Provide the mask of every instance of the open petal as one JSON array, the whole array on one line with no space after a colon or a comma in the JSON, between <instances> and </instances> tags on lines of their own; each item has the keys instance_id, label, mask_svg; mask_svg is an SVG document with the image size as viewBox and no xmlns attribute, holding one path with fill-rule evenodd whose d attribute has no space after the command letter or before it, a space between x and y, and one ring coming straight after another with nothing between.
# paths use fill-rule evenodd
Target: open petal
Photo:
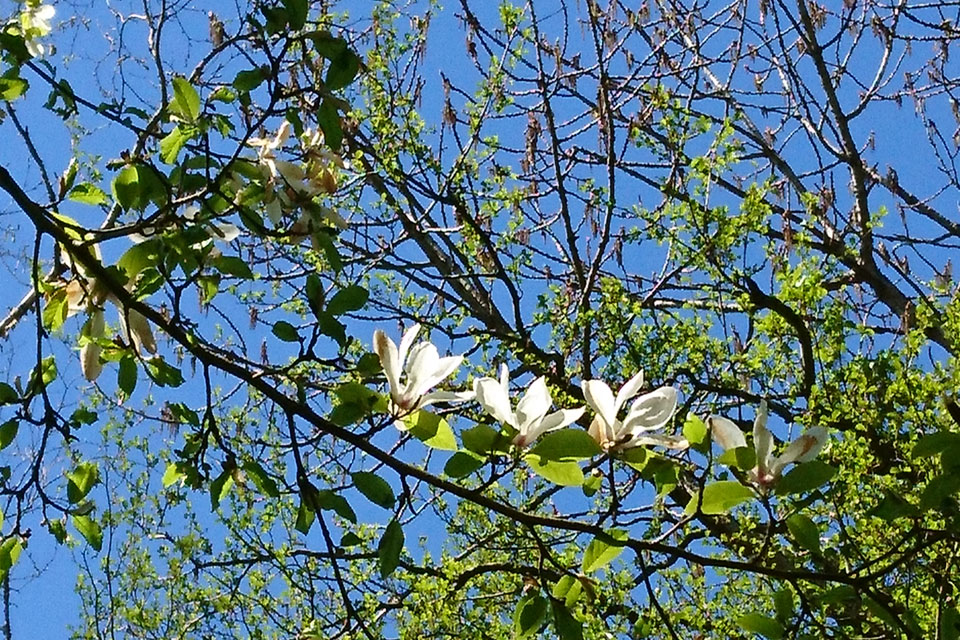
<instances>
[{"instance_id":1,"label":"open petal","mask_svg":"<svg viewBox=\"0 0 960 640\"><path fill-rule=\"evenodd\" d=\"M426 377L421 378L416 381L416 386L413 386L413 379L408 385L412 391L418 396L425 394L428 390L438 385L451 375L461 364L463 360L463 356L449 356L442 358L438 358L434 363L431 369L426 370Z\"/></svg>"},{"instance_id":2,"label":"open petal","mask_svg":"<svg viewBox=\"0 0 960 640\"><path fill-rule=\"evenodd\" d=\"M420 402L417 406L421 408L437 403L457 403L470 401L474 399L476 395L474 391L450 392L452 391L435 391L423 395Z\"/></svg>"},{"instance_id":3,"label":"open petal","mask_svg":"<svg viewBox=\"0 0 960 640\"><path fill-rule=\"evenodd\" d=\"M126 324L134 346L141 354L144 350L151 354L157 354L157 345L150 325L146 317L137 311L129 308L126 313L127 317ZM121 312L121 319L123 315Z\"/></svg>"},{"instance_id":4,"label":"open petal","mask_svg":"<svg viewBox=\"0 0 960 640\"><path fill-rule=\"evenodd\" d=\"M379 358L390 387L391 396L397 399L402 393L399 377L400 375L400 360L396 345L383 331L378 329L374 334L374 348Z\"/></svg>"},{"instance_id":5,"label":"open petal","mask_svg":"<svg viewBox=\"0 0 960 640\"><path fill-rule=\"evenodd\" d=\"M790 443L782 455L777 458L770 467L770 473L775 476L779 476L785 466L794 462L799 463L807 462L815 458L817 454L821 451L827 440L828 434L827 430L821 427L815 427L808 430L797 439Z\"/></svg>"},{"instance_id":6,"label":"open petal","mask_svg":"<svg viewBox=\"0 0 960 640\"><path fill-rule=\"evenodd\" d=\"M772 434L766 427L768 414L766 401L762 400L754 422L754 445L756 453L757 465L761 476L766 475L770 470L772 454L774 443Z\"/></svg>"},{"instance_id":7,"label":"open petal","mask_svg":"<svg viewBox=\"0 0 960 640\"><path fill-rule=\"evenodd\" d=\"M483 409L492 417L499 422L518 428L515 417L511 408L507 389L498 381L492 378L486 377L475 380L474 387L477 400Z\"/></svg>"},{"instance_id":8,"label":"open petal","mask_svg":"<svg viewBox=\"0 0 960 640\"><path fill-rule=\"evenodd\" d=\"M585 400L597 415L602 441L612 441L616 439L614 428L617 420L615 399L611 389L602 381L596 380L581 381L581 388L584 394Z\"/></svg>"},{"instance_id":9,"label":"open petal","mask_svg":"<svg viewBox=\"0 0 960 640\"><path fill-rule=\"evenodd\" d=\"M586 407L582 407L575 409L562 409L549 414L535 427L536 434L534 437L544 433L566 427L580 419L585 412Z\"/></svg>"},{"instance_id":10,"label":"open petal","mask_svg":"<svg viewBox=\"0 0 960 640\"><path fill-rule=\"evenodd\" d=\"M615 411L618 412L625 404L628 400L638 394L644 382L644 376L643 371L640 371L623 385L616 395L615 404Z\"/></svg>"},{"instance_id":11,"label":"open petal","mask_svg":"<svg viewBox=\"0 0 960 640\"><path fill-rule=\"evenodd\" d=\"M550 408L552 401L544 377L538 377L529 387L517 405L516 414L516 419L521 430L526 426L539 423Z\"/></svg>"},{"instance_id":12,"label":"open petal","mask_svg":"<svg viewBox=\"0 0 960 640\"><path fill-rule=\"evenodd\" d=\"M726 418L718 416L710 416L708 419L708 425L713 436L713 440L725 450L729 450L746 446L746 439L744 434L735 423Z\"/></svg>"},{"instance_id":13,"label":"open petal","mask_svg":"<svg viewBox=\"0 0 960 640\"><path fill-rule=\"evenodd\" d=\"M401 367L406 362L410 348L421 329L421 325L419 323L415 323L405 331L401 339L398 356Z\"/></svg>"},{"instance_id":14,"label":"open petal","mask_svg":"<svg viewBox=\"0 0 960 640\"><path fill-rule=\"evenodd\" d=\"M635 437L644 432L660 429L668 423L676 410L677 402L677 390L672 387L661 387L637 399L632 405L623 425L621 436L628 434Z\"/></svg>"},{"instance_id":15,"label":"open petal","mask_svg":"<svg viewBox=\"0 0 960 640\"><path fill-rule=\"evenodd\" d=\"M684 437L655 434L643 434L635 437L629 440L622 445L625 448L640 446L659 446L670 449L679 450L683 450L689 448L689 443Z\"/></svg>"}]
</instances>

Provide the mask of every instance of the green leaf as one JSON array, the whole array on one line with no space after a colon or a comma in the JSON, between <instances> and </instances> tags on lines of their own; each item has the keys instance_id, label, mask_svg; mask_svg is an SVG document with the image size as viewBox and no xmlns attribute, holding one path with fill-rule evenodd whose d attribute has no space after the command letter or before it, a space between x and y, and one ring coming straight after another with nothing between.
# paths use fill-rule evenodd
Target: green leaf
<instances>
[{"instance_id":1,"label":"green leaf","mask_svg":"<svg viewBox=\"0 0 960 640\"><path fill-rule=\"evenodd\" d=\"M782 625L774 619L765 616L759 613L751 613L743 616L738 619L738 624L745 630L751 633L758 634L769 640L779 640L784 637L785 631Z\"/></svg>"},{"instance_id":2,"label":"green leaf","mask_svg":"<svg viewBox=\"0 0 960 640\"><path fill-rule=\"evenodd\" d=\"M582 470L577 462L573 462L553 461L549 460L541 460L536 454L527 454L524 459L534 472L551 482L563 486L579 486L583 484L584 478Z\"/></svg>"},{"instance_id":3,"label":"green leaf","mask_svg":"<svg viewBox=\"0 0 960 640\"><path fill-rule=\"evenodd\" d=\"M49 532L59 544L65 544L67 537L67 533L65 523L63 520L55 519L57 520L48 520L47 527Z\"/></svg>"},{"instance_id":4,"label":"green leaf","mask_svg":"<svg viewBox=\"0 0 960 640\"><path fill-rule=\"evenodd\" d=\"M19 426L19 420L12 418L0 425L0 450L4 449L12 443L17 434Z\"/></svg>"},{"instance_id":5,"label":"green leaf","mask_svg":"<svg viewBox=\"0 0 960 640\"><path fill-rule=\"evenodd\" d=\"M256 89L268 77L269 73L268 68L261 67L256 69L241 71L235 76L232 85L237 91L248 92Z\"/></svg>"},{"instance_id":6,"label":"green leaf","mask_svg":"<svg viewBox=\"0 0 960 640\"><path fill-rule=\"evenodd\" d=\"M278 486L274 479L270 477L260 464L255 461L251 460L243 463L243 469L247 475L261 493L269 497L274 498L279 497L280 493Z\"/></svg>"},{"instance_id":7,"label":"green leaf","mask_svg":"<svg viewBox=\"0 0 960 640\"><path fill-rule=\"evenodd\" d=\"M690 411L686 416L682 431L685 439L692 445L700 444L706 441L708 433L707 427L703 420Z\"/></svg>"},{"instance_id":8,"label":"green leaf","mask_svg":"<svg viewBox=\"0 0 960 640\"><path fill-rule=\"evenodd\" d=\"M362 309L368 301L369 293L364 287L357 285L350 285L336 293L330 300L326 309L327 313L336 316L342 315L349 312Z\"/></svg>"},{"instance_id":9,"label":"green leaf","mask_svg":"<svg viewBox=\"0 0 960 640\"><path fill-rule=\"evenodd\" d=\"M166 468L161 480L163 488L167 488L176 483L186 478L186 474L181 469L182 462L171 462Z\"/></svg>"},{"instance_id":10,"label":"green leaf","mask_svg":"<svg viewBox=\"0 0 960 640\"><path fill-rule=\"evenodd\" d=\"M0 545L0 580L2 580L8 575L10 570L16 563L23 549L23 545L20 536L12 536L3 541Z\"/></svg>"},{"instance_id":11,"label":"green leaf","mask_svg":"<svg viewBox=\"0 0 960 640\"><path fill-rule=\"evenodd\" d=\"M299 335L295 327L290 323L281 320L275 323L272 329L272 333L281 340L287 342L299 342Z\"/></svg>"},{"instance_id":12,"label":"green leaf","mask_svg":"<svg viewBox=\"0 0 960 640\"><path fill-rule=\"evenodd\" d=\"M68 199L75 202L91 205L99 205L106 204L109 200L108 195L96 185L89 183L82 183L73 187L68 194Z\"/></svg>"},{"instance_id":13,"label":"green leaf","mask_svg":"<svg viewBox=\"0 0 960 640\"><path fill-rule=\"evenodd\" d=\"M624 543L629 536L625 530L614 529L607 532L612 541L602 539L598 537L593 539L585 550L582 561L582 573L591 573L604 567L621 554L625 548Z\"/></svg>"},{"instance_id":14,"label":"green leaf","mask_svg":"<svg viewBox=\"0 0 960 640\"><path fill-rule=\"evenodd\" d=\"M949 432L940 432L923 436L914 447L911 454L913 458L917 459L934 456L954 447L960 447L960 434Z\"/></svg>"},{"instance_id":15,"label":"green leaf","mask_svg":"<svg viewBox=\"0 0 960 640\"><path fill-rule=\"evenodd\" d=\"M138 375L136 360L133 356L128 355L122 358L119 363L118 380L118 386L123 393L129 398L132 394L136 386Z\"/></svg>"},{"instance_id":16,"label":"green leaf","mask_svg":"<svg viewBox=\"0 0 960 640\"><path fill-rule=\"evenodd\" d=\"M294 526L296 530L305 535L308 533L315 519L315 512L307 506L305 502L301 499L298 509L296 520Z\"/></svg>"},{"instance_id":17,"label":"green leaf","mask_svg":"<svg viewBox=\"0 0 960 640\"><path fill-rule=\"evenodd\" d=\"M401 525L396 519L392 519L388 525L378 545L378 561L380 574L381 578L385 578L392 574L398 566L404 543L404 536Z\"/></svg>"},{"instance_id":18,"label":"green leaf","mask_svg":"<svg viewBox=\"0 0 960 640\"><path fill-rule=\"evenodd\" d=\"M587 476L586 476L582 486L582 491L586 497L592 497L602 486L603 482L603 478L602 474L592 472Z\"/></svg>"},{"instance_id":19,"label":"green leaf","mask_svg":"<svg viewBox=\"0 0 960 640\"><path fill-rule=\"evenodd\" d=\"M352 532L346 532L342 537L340 543L340 547L350 547L359 545L363 542L361 538Z\"/></svg>"},{"instance_id":20,"label":"green leaf","mask_svg":"<svg viewBox=\"0 0 960 640\"><path fill-rule=\"evenodd\" d=\"M227 256L221 255L212 261L213 267L222 274L250 280L254 279L254 275L248 264L241 258L237 256Z\"/></svg>"},{"instance_id":21,"label":"green leaf","mask_svg":"<svg viewBox=\"0 0 960 640\"><path fill-rule=\"evenodd\" d=\"M547 433L539 439L537 445L530 450L530 454L536 455L543 461L574 461L588 459L600 454L601 450L592 436L585 430L573 427Z\"/></svg>"},{"instance_id":22,"label":"green leaf","mask_svg":"<svg viewBox=\"0 0 960 640\"><path fill-rule=\"evenodd\" d=\"M321 490L316 492L315 497L315 501L317 508L324 510L330 510L354 524L357 522L357 516L347 500L341 495L330 490Z\"/></svg>"},{"instance_id":23,"label":"green leaf","mask_svg":"<svg viewBox=\"0 0 960 640\"><path fill-rule=\"evenodd\" d=\"M216 512L221 502L227 495L234 482L232 469L226 469L217 476L211 483L210 488L211 510Z\"/></svg>"},{"instance_id":24,"label":"green leaf","mask_svg":"<svg viewBox=\"0 0 960 640\"><path fill-rule=\"evenodd\" d=\"M473 427L462 432L461 437L465 448L469 451L483 455L494 453L507 452L509 445L509 439L504 437L500 432L485 424L478 424Z\"/></svg>"},{"instance_id":25,"label":"green leaf","mask_svg":"<svg viewBox=\"0 0 960 640\"><path fill-rule=\"evenodd\" d=\"M754 498L755 494L753 490L735 481L721 481L705 486L703 490L701 509L702 513L709 515L716 515L723 514L740 504ZM697 506L698 496L694 495L687 507L687 513L693 513Z\"/></svg>"},{"instance_id":26,"label":"green leaf","mask_svg":"<svg viewBox=\"0 0 960 640\"><path fill-rule=\"evenodd\" d=\"M169 106L170 111L185 121L193 123L200 116L200 97L196 90L187 79L179 76L173 78L172 82L174 91L174 100Z\"/></svg>"},{"instance_id":27,"label":"green leaf","mask_svg":"<svg viewBox=\"0 0 960 640\"><path fill-rule=\"evenodd\" d=\"M15 100L24 94L29 87L28 82L24 79L16 77L8 78L4 77L0 77L0 100L7 101L11 101Z\"/></svg>"},{"instance_id":28,"label":"green leaf","mask_svg":"<svg viewBox=\"0 0 960 640\"><path fill-rule=\"evenodd\" d=\"M459 479L470 475L485 465L485 460L471 453L464 451L457 451L445 464L443 472L450 477Z\"/></svg>"},{"instance_id":29,"label":"green leaf","mask_svg":"<svg viewBox=\"0 0 960 640\"><path fill-rule=\"evenodd\" d=\"M957 607L946 606L943 611L940 622L940 640L960 640L960 611Z\"/></svg>"},{"instance_id":30,"label":"green leaf","mask_svg":"<svg viewBox=\"0 0 960 640\"><path fill-rule=\"evenodd\" d=\"M774 592L774 603L777 620L786 625L793 617L795 610L795 602L793 590L789 586Z\"/></svg>"},{"instance_id":31,"label":"green leaf","mask_svg":"<svg viewBox=\"0 0 960 640\"><path fill-rule=\"evenodd\" d=\"M816 489L830 481L838 471L827 463L816 460L796 465L792 470L780 479L776 487L776 494L785 495L808 492Z\"/></svg>"},{"instance_id":32,"label":"green leaf","mask_svg":"<svg viewBox=\"0 0 960 640\"><path fill-rule=\"evenodd\" d=\"M68 501L72 504L77 504L86 497L89 492L99 481L99 471L97 465L91 462L86 462L80 464L73 470L65 474L68 480L67 491Z\"/></svg>"},{"instance_id":33,"label":"green leaf","mask_svg":"<svg viewBox=\"0 0 960 640\"><path fill-rule=\"evenodd\" d=\"M919 513L918 509L898 494L885 489L883 499L872 509L868 513L868 515L877 517L889 522L905 517L910 518L916 517Z\"/></svg>"},{"instance_id":34,"label":"green leaf","mask_svg":"<svg viewBox=\"0 0 960 640\"><path fill-rule=\"evenodd\" d=\"M402 420L409 428L408 432L429 447L442 450L453 451L458 451L456 438L453 431L447 421L439 416L424 410L420 410Z\"/></svg>"},{"instance_id":35,"label":"green leaf","mask_svg":"<svg viewBox=\"0 0 960 640\"><path fill-rule=\"evenodd\" d=\"M287 11L289 27L293 31L297 31L301 29L305 26L308 13L309 4L308 0L282 0Z\"/></svg>"},{"instance_id":36,"label":"green leaf","mask_svg":"<svg viewBox=\"0 0 960 640\"><path fill-rule=\"evenodd\" d=\"M391 487L387 482L374 473L361 471L352 473L351 477L357 489L369 500L373 503L386 509L392 509L396 500Z\"/></svg>"},{"instance_id":37,"label":"green leaf","mask_svg":"<svg viewBox=\"0 0 960 640\"><path fill-rule=\"evenodd\" d=\"M58 289L47 301L43 310L42 316L43 326L54 332L61 327L67 318L69 307L65 289Z\"/></svg>"},{"instance_id":38,"label":"green leaf","mask_svg":"<svg viewBox=\"0 0 960 640\"><path fill-rule=\"evenodd\" d=\"M160 386L169 387L179 387L185 382L181 370L167 363L163 358L156 356L145 360L146 370L153 381Z\"/></svg>"},{"instance_id":39,"label":"green leaf","mask_svg":"<svg viewBox=\"0 0 960 640\"><path fill-rule=\"evenodd\" d=\"M548 604L547 600L539 594L525 596L520 601L515 610L513 619L514 637L519 639L529 637L538 631L546 615Z\"/></svg>"},{"instance_id":40,"label":"green leaf","mask_svg":"<svg viewBox=\"0 0 960 640\"><path fill-rule=\"evenodd\" d=\"M573 608L583 592L584 579L567 574L561 577L555 585L552 591L552 595L554 599L562 601L566 607Z\"/></svg>"},{"instance_id":41,"label":"green leaf","mask_svg":"<svg viewBox=\"0 0 960 640\"><path fill-rule=\"evenodd\" d=\"M167 164L175 164L178 156L181 150L192 137L194 130L193 128L187 128L177 125L165 136L161 139L159 144L160 156L161 161Z\"/></svg>"},{"instance_id":42,"label":"green leaf","mask_svg":"<svg viewBox=\"0 0 960 640\"><path fill-rule=\"evenodd\" d=\"M0 406L15 403L19 401L19 395L13 387L6 383L0 382Z\"/></svg>"},{"instance_id":43,"label":"green leaf","mask_svg":"<svg viewBox=\"0 0 960 640\"><path fill-rule=\"evenodd\" d=\"M808 517L801 514L794 514L789 517L786 522L789 532L801 547L815 553L819 553L821 548L819 527Z\"/></svg>"},{"instance_id":44,"label":"green leaf","mask_svg":"<svg viewBox=\"0 0 960 640\"><path fill-rule=\"evenodd\" d=\"M756 466L756 454L753 447L744 446L728 450L717 458L717 462L726 466L738 469L742 471L748 471L752 469Z\"/></svg>"},{"instance_id":45,"label":"green leaf","mask_svg":"<svg viewBox=\"0 0 960 640\"><path fill-rule=\"evenodd\" d=\"M938 508L942 505L943 501L950 496L960 491L960 474L952 473L946 473L936 476L930 480L924 489L920 499L920 509L925 511Z\"/></svg>"},{"instance_id":46,"label":"green leaf","mask_svg":"<svg viewBox=\"0 0 960 640\"><path fill-rule=\"evenodd\" d=\"M358 55L351 50L347 50L331 61L325 79L326 88L331 91L336 91L344 88L351 84L358 74L361 66L361 61Z\"/></svg>"},{"instance_id":47,"label":"green leaf","mask_svg":"<svg viewBox=\"0 0 960 640\"><path fill-rule=\"evenodd\" d=\"M112 185L112 190L117 203L125 210L129 210L135 208L140 208L141 198L141 189L139 183L139 174L136 167L132 165L126 165L118 174L114 179Z\"/></svg>"},{"instance_id":48,"label":"green leaf","mask_svg":"<svg viewBox=\"0 0 960 640\"><path fill-rule=\"evenodd\" d=\"M102 548L102 543L103 537L102 530L98 522L86 515L73 515L70 519L77 530L94 550L99 552Z\"/></svg>"},{"instance_id":49,"label":"green leaf","mask_svg":"<svg viewBox=\"0 0 960 640\"><path fill-rule=\"evenodd\" d=\"M343 132L337 107L333 101L328 98L325 98L317 111L316 116L318 125L324 135L324 142L334 151L339 151L343 136Z\"/></svg>"},{"instance_id":50,"label":"green leaf","mask_svg":"<svg viewBox=\"0 0 960 640\"><path fill-rule=\"evenodd\" d=\"M318 322L317 327L321 334L331 337L342 347L346 346L347 339L346 336L346 327L332 315L326 312L323 312L316 315Z\"/></svg>"},{"instance_id":51,"label":"green leaf","mask_svg":"<svg viewBox=\"0 0 960 640\"><path fill-rule=\"evenodd\" d=\"M559 640L583 640L583 634L582 623L574 617L562 603L556 600L551 600L551 607L553 612L554 624Z\"/></svg>"}]
</instances>

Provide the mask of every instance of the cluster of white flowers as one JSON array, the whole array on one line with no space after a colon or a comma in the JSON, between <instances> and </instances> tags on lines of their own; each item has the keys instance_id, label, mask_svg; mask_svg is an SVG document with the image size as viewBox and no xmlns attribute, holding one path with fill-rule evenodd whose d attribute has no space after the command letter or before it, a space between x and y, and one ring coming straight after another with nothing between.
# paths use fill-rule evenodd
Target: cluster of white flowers
<instances>
[{"instance_id":1,"label":"cluster of white flowers","mask_svg":"<svg viewBox=\"0 0 960 640\"><path fill-rule=\"evenodd\" d=\"M301 205L319 195L336 191L337 185L335 168L344 166L342 159L324 148L322 133L307 128L300 138L301 150L306 161L305 165L277 159L276 154L289 140L292 125L286 119L272 138L253 137L247 143L257 149L257 160L263 175L266 190L264 202L268 216L275 225L280 225L285 211L302 210L301 216L290 229L291 239L296 243L311 235L315 222L309 209L304 209ZM320 211L324 221L340 229L346 228L346 221L337 213L328 207L320 207Z\"/></svg>"},{"instance_id":2,"label":"cluster of white flowers","mask_svg":"<svg viewBox=\"0 0 960 640\"><path fill-rule=\"evenodd\" d=\"M502 365L499 379L485 376L474 381L473 391L459 392L429 391L451 375L463 361L463 356L440 357L435 346L427 341L412 345L421 327L417 323L403 334L399 347L379 329L374 334L374 347L386 375L390 390L390 411L397 419L396 423L403 429L401 419L421 408L437 402L462 402L475 399L489 416L517 431L512 443L521 449L530 445L542 434L569 426L585 413L586 407L549 412L553 402L544 377L540 377L532 382L514 409L509 398L509 371ZM629 380L615 397L607 384L599 380L584 381L581 385L586 402L596 415L588 430L604 451L608 452L643 445L663 446L674 449L685 449L689 445L684 438L655 433L670 422L677 408L677 391L671 387L661 387L636 399L622 421L617 415L626 402L638 394L643 384L643 376L641 372ZM401 382L401 371L405 376L405 382Z\"/></svg>"}]
</instances>

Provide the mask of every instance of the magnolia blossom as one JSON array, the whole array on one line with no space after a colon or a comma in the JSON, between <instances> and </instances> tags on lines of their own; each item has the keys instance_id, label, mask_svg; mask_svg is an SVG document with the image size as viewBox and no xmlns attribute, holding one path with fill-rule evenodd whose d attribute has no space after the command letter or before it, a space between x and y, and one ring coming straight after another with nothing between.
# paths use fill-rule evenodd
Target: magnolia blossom
<instances>
[{"instance_id":1,"label":"magnolia blossom","mask_svg":"<svg viewBox=\"0 0 960 640\"><path fill-rule=\"evenodd\" d=\"M48 35L52 29L51 22L55 14L55 8L50 5L41 5L34 7L27 7L20 15L21 28L24 36L26 49L32 57L41 57L51 51L50 45L43 45L37 42L37 38Z\"/></svg>"},{"instance_id":2,"label":"magnolia blossom","mask_svg":"<svg viewBox=\"0 0 960 640\"><path fill-rule=\"evenodd\" d=\"M513 440L513 444L520 448L526 447L544 433L565 427L580 418L585 411L585 407L571 410L563 409L547 414L552 402L544 377L537 378L530 386L517 405L516 411L512 411L509 396L509 372L506 365L501 365L500 379L485 377L475 380L474 387L477 400L486 412L499 422L509 425L519 432Z\"/></svg>"},{"instance_id":3,"label":"magnolia blossom","mask_svg":"<svg viewBox=\"0 0 960 640\"><path fill-rule=\"evenodd\" d=\"M637 395L643 383L643 373L640 372L624 384L615 396L607 384L599 380L588 380L581 383L585 399L596 415L588 431L605 451L644 445L657 445L675 449L685 449L689 444L684 438L650 433L664 427L672 417L677 407L677 391L671 387L662 387L639 397L632 405L622 421L617 417L627 401Z\"/></svg>"},{"instance_id":4,"label":"magnolia blossom","mask_svg":"<svg viewBox=\"0 0 960 640\"><path fill-rule=\"evenodd\" d=\"M242 235L240 228L230 222L218 221L207 221L200 225L207 234L208 238L193 244L193 248L200 248L216 240L228 244ZM126 236L135 244L143 243L158 234L161 230L153 226L146 226L141 229L143 233L131 233ZM198 206L192 205L184 209L182 215L183 219L189 222L195 222L200 210Z\"/></svg>"},{"instance_id":5,"label":"magnolia blossom","mask_svg":"<svg viewBox=\"0 0 960 640\"><path fill-rule=\"evenodd\" d=\"M405 332L398 347L382 330L376 330L373 338L374 348L379 358L390 387L390 412L396 417L402 417L436 402L460 402L470 400L474 397L474 392L463 392L429 391L451 375L463 360L463 356L440 357L437 348L428 341L412 344L421 328L418 323ZM400 420L395 423L398 428L406 429ZM401 374L406 379L401 383Z\"/></svg>"},{"instance_id":6,"label":"magnolia blossom","mask_svg":"<svg viewBox=\"0 0 960 640\"><path fill-rule=\"evenodd\" d=\"M766 426L768 415L767 403L764 399L761 403L754 422L754 442L757 464L750 472L750 481L764 488L774 485L782 474L784 468L791 463L801 463L813 460L826 443L828 435L826 428L816 427L806 430L803 435L791 442L780 456L774 458L772 454L774 443L773 436ZM731 420L718 416L711 416L708 421L714 439L725 451L747 446L744 434Z\"/></svg>"}]
</instances>

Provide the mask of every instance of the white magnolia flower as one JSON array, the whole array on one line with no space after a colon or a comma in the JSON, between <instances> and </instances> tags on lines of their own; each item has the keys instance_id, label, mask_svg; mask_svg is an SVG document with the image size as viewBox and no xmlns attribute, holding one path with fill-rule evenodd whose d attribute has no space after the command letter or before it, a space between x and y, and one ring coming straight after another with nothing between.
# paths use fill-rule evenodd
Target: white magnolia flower
<instances>
[{"instance_id":1,"label":"white magnolia flower","mask_svg":"<svg viewBox=\"0 0 960 640\"><path fill-rule=\"evenodd\" d=\"M390 411L396 417L402 417L436 402L461 402L471 400L474 396L473 392L429 391L452 374L463 361L463 356L440 357L436 348L432 343L425 341L411 346L421 327L416 324L405 332L398 347L382 330L376 330L373 339L375 351L379 358L390 387ZM397 428L406 429L402 422L396 421ZM402 373L406 381L401 382Z\"/></svg>"},{"instance_id":2,"label":"white magnolia flower","mask_svg":"<svg viewBox=\"0 0 960 640\"><path fill-rule=\"evenodd\" d=\"M28 53L33 57L41 57L50 52L52 48L48 45L41 44L36 40L47 35L52 31L51 22L55 14L55 8L50 5L42 5L34 7L28 7L20 15L21 27Z\"/></svg>"},{"instance_id":3,"label":"white magnolia flower","mask_svg":"<svg viewBox=\"0 0 960 640\"><path fill-rule=\"evenodd\" d=\"M563 409L547 414L552 402L544 377L537 378L530 386L517 405L516 411L512 410L509 397L509 371L506 365L501 365L500 380L486 377L475 380L474 388L477 400L486 412L499 422L509 425L519 432L513 440L513 444L520 448L526 447L544 433L565 427L580 418L585 411L585 407L571 410Z\"/></svg>"},{"instance_id":4,"label":"white magnolia flower","mask_svg":"<svg viewBox=\"0 0 960 640\"><path fill-rule=\"evenodd\" d=\"M751 481L764 488L769 487L776 483L786 466L792 463L803 463L814 459L826 443L828 435L827 429L820 427L809 428L798 438L789 444L784 452L779 456L774 458L772 454L774 443L773 436L766 426L768 414L767 403L762 400L754 422L754 442L757 464L750 472ZM708 421L714 439L725 451L747 446L744 434L731 420L718 416L711 416Z\"/></svg>"},{"instance_id":5,"label":"white magnolia flower","mask_svg":"<svg viewBox=\"0 0 960 640\"><path fill-rule=\"evenodd\" d=\"M676 409L678 392L673 387L662 387L639 397L632 405L622 421L617 417L627 401L638 393L643 383L643 373L640 372L624 384L615 397L608 385L600 380L588 380L581 383L585 399L596 415L588 431L605 451L644 445L657 445L675 449L685 449L689 444L684 438L650 433L664 427L671 419Z\"/></svg>"}]
</instances>

